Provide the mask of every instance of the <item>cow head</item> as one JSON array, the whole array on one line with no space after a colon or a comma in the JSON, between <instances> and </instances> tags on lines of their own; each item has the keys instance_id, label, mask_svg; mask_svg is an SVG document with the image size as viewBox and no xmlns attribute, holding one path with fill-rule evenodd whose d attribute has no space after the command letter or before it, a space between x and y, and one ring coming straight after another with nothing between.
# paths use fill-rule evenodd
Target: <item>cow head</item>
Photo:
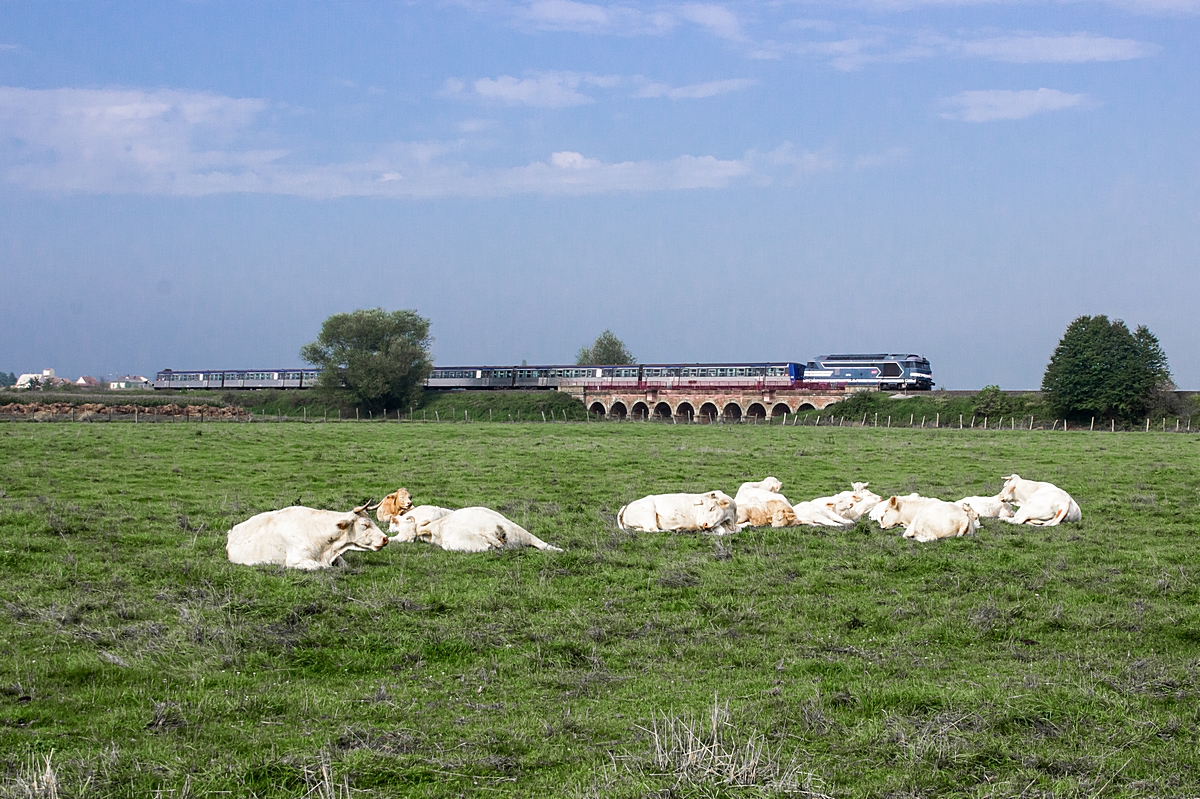
<instances>
[{"instance_id":1,"label":"cow head","mask_svg":"<svg viewBox=\"0 0 1200 799\"><path fill-rule=\"evenodd\" d=\"M369 511L374 510L376 506L365 504L355 508L343 518L336 523L343 539L345 549L364 551L378 551L388 544L388 538L376 525L369 516Z\"/></svg>"},{"instance_id":2,"label":"cow head","mask_svg":"<svg viewBox=\"0 0 1200 799\"><path fill-rule=\"evenodd\" d=\"M889 529L901 523L901 505L903 500L899 497L893 495L883 504L884 508L879 518L879 523L883 529Z\"/></svg>"},{"instance_id":3,"label":"cow head","mask_svg":"<svg viewBox=\"0 0 1200 799\"><path fill-rule=\"evenodd\" d=\"M413 504L411 496L407 489L402 487L387 496L379 503L376 517L380 522L389 523L411 510Z\"/></svg>"},{"instance_id":4,"label":"cow head","mask_svg":"<svg viewBox=\"0 0 1200 799\"><path fill-rule=\"evenodd\" d=\"M411 516L406 515L392 520L389 526L389 534L391 534L391 540L395 542L408 543L418 540L418 527L416 519Z\"/></svg>"},{"instance_id":5,"label":"cow head","mask_svg":"<svg viewBox=\"0 0 1200 799\"><path fill-rule=\"evenodd\" d=\"M1016 498L1016 492L1018 485L1023 479L1017 473L1001 478L1005 481L999 497L1002 502L1013 502Z\"/></svg>"},{"instance_id":6,"label":"cow head","mask_svg":"<svg viewBox=\"0 0 1200 799\"><path fill-rule=\"evenodd\" d=\"M863 493L869 486L869 482L852 482L852 488L854 494L859 495Z\"/></svg>"},{"instance_id":7,"label":"cow head","mask_svg":"<svg viewBox=\"0 0 1200 799\"><path fill-rule=\"evenodd\" d=\"M720 491L711 491L703 495L702 507L697 512L697 521L702 529L719 531L722 527L725 531L736 532L737 528L737 509L732 498Z\"/></svg>"},{"instance_id":8,"label":"cow head","mask_svg":"<svg viewBox=\"0 0 1200 799\"><path fill-rule=\"evenodd\" d=\"M768 476L761 481L760 484L762 488L773 493L777 493L781 492L782 484L780 480L772 476Z\"/></svg>"}]
</instances>

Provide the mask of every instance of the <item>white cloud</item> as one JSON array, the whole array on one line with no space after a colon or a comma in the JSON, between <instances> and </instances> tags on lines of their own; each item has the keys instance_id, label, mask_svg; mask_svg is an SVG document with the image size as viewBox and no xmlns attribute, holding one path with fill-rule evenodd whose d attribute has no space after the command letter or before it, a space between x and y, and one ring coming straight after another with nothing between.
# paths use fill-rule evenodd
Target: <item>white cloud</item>
<instances>
[{"instance_id":1,"label":"white cloud","mask_svg":"<svg viewBox=\"0 0 1200 799\"><path fill-rule=\"evenodd\" d=\"M633 96L640 98L654 98L665 97L669 99L696 99L705 98L736 91L740 91L756 84L754 79L727 79L696 84L679 87L673 87L664 83L648 83L641 87Z\"/></svg>"},{"instance_id":2,"label":"white cloud","mask_svg":"<svg viewBox=\"0 0 1200 799\"><path fill-rule=\"evenodd\" d=\"M514 17L519 26L536 30L563 31L598 34L609 33L626 35L649 34L659 34L669 32L677 23L675 17L663 11L645 12L629 6L586 3L573 0L532 0L516 7Z\"/></svg>"},{"instance_id":3,"label":"white cloud","mask_svg":"<svg viewBox=\"0 0 1200 799\"><path fill-rule=\"evenodd\" d=\"M17 50L20 47L16 44L0 43L0 52L8 52Z\"/></svg>"},{"instance_id":4,"label":"white cloud","mask_svg":"<svg viewBox=\"0 0 1200 799\"><path fill-rule=\"evenodd\" d=\"M694 3L680 6L676 9L676 13L682 18L706 29L715 35L732 40L739 40L743 38L740 22L735 14L723 6L704 3Z\"/></svg>"},{"instance_id":5,"label":"white cloud","mask_svg":"<svg viewBox=\"0 0 1200 799\"><path fill-rule=\"evenodd\" d=\"M599 88L611 88L619 84L619 78L612 76L598 76L568 72L530 72L523 79L505 75L494 78L482 78L471 82L469 91L481 99L511 105L520 105L547 108L560 108L580 105L594 102L593 98L578 90L583 86L591 86ZM467 83L453 77L444 83L444 93L451 96L468 94Z\"/></svg>"},{"instance_id":6,"label":"white cloud","mask_svg":"<svg viewBox=\"0 0 1200 799\"><path fill-rule=\"evenodd\" d=\"M1066 93L1058 90L1040 88L1036 90L987 90L965 91L957 95L941 100L942 118L971 122L1023 119L1041 113L1079 106L1085 102L1087 95Z\"/></svg>"},{"instance_id":7,"label":"white cloud","mask_svg":"<svg viewBox=\"0 0 1200 799\"><path fill-rule=\"evenodd\" d=\"M546 160L513 167L477 168L464 161L464 141L401 142L377 148L373 154L351 162L307 163L297 154L259 146L274 135L263 126L268 106L263 100L174 91L0 88L0 181L41 191L188 196L236 192L285 194L317 198L349 196L410 197L469 196L505 196L517 194L583 194L720 188L741 182L770 183L833 166L826 155L797 151L788 144L766 154L747 152L742 158L724 159L709 155L683 155L667 160L608 162L573 151L554 152Z\"/></svg>"},{"instance_id":8,"label":"white cloud","mask_svg":"<svg viewBox=\"0 0 1200 799\"><path fill-rule=\"evenodd\" d=\"M1120 39L1079 33L1068 36L1010 36L962 42L960 48L964 55L1017 63L1074 63L1130 60L1154 55L1158 50L1158 46L1129 39Z\"/></svg>"}]
</instances>

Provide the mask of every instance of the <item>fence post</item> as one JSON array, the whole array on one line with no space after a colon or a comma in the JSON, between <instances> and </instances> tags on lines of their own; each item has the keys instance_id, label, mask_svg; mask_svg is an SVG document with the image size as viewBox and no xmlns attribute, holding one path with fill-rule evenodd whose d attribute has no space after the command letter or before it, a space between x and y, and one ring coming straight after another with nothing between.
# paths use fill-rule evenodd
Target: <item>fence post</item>
<instances>
[{"instance_id":1,"label":"fence post","mask_svg":"<svg viewBox=\"0 0 1200 799\"><path fill-rule=\"evenodd\" d=\"M359 408L356 407L355 412L356 410L356 421L360 421L360 415Z\"/></svg>"},{"instance_id":2,"label":"fence post","mask_svg":"<svg viewBox=\"0 0 1200 799\"><path fill-rule=\"evenodd\" d=\"M489 408L489 422L493 421L493 413L491 408Z\"/></svg>"},{"instance_id":3,"label":"fence post","mask_svg":"<svg viewBox=\"0 0 1200 799\"><path fill-rule=\"evenodd\" d=\"M915 414L910 414L910 427L913 427L914 425Z\"/></svg>"},{"instance_id":4,"label":"fence post","mask_svg":"<svg viewBox=\"0 0 1200 799\"><path fill-rule=\"evenodd\" d=\"M874 426L877 427L878 425L878 413L876 412L874 416Z\"/></svg>"},{"instance_id":5,"label":"fence post","mask_svg":"<svg viewBox=\"0 0 1200 799\"><path fill-rule=\"evenodd\" d=\"M1034 420L1034 415L1031 414L1030 424L1029 429L1031 431L1033 430Z\"/></svg>"},{"instance_id":6,"label":"fence post","mask_svg":"<svg viewBox=\"0 0 1200 799\"><path fill-rule=\"evenodd\" d=\"M437 410L435 408L435 422L440 423L440 416Z\"/></svg>"},{"instance_id":7,"label":"fence post","mask_svg":"<svg viewBox=\"0 0 1200 799\"><path fill-rule=\"evenodd\" d=\"M1090 432L1094 431L1094 424L1095 418L1093 417L1092 416L1089 431Z\"/></svg>"},{"instance_id":8,"label":"fence post","mask_svg":"<svg viewBox=\"0 0 1200 799\"><path fill-rule=\"evenodd\" d=\"M542 411L541 414L543 418L543 422L545 423L547 421L546 416L544 411Z\"/></svg>"},{"instance_id":9,"label":"fence post","mask_svg":"<svg viewBox=\"0 0 1200 799\"><path fill-rule=\"evenodd\" d=\"M963 429L963 414L960 414L960 430Z\"/></svg>"},{"instance_id":10,"label":"fence post","mask_svg":"<svg viewBox=\"0 0 1200 799\"><path fill-rule=\"evenodd\" d=\"M1150 420L1149 421L1149 417L1147 417L1146 422L1146 427L1145 432L1148 432Z\"/></svg>"},{"instance_id":11,"label":"fence post","mask_svg":"<svg viewBox=\"0 0 1200 799\"><path fill-rule=\"evenodd\" d=\"M935 429L938 429L940 426L940 412L938 412L935 416Z\"/></svg>"},{"instance_id":12,"label":"fence post","mask_svg":"<svg viewBox=\"0 0 1200 799\"><path fill-rule=\"evenodd\" d=\"M891 416L889 415L887 418L887 428L891 429L890 428Z\"/></svg>"},{"instance_id":13,"label":"fence post","mask_svg":"<svg viewBox=\"0 0 1200 799\"><path fill-rule=\"evenodd\" d=\"M464 422L469 422L469 418L468 411L464 409Z\"/></svg>"}]
</instances>

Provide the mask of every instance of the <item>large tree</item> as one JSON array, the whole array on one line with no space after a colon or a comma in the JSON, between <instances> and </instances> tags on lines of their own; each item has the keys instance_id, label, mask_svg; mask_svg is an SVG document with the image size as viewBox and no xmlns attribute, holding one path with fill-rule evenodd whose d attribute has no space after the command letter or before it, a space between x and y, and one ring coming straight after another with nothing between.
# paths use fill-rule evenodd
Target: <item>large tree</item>
<instances>
[{"instance_id":1,"label":"large tree","mask_svg":"<svg viewBox=\"0 0 1200 799\"><path fill-rule=\"evenodd\" d=\"M591 345L582 347L577 356L576 365L585 365L634 364L636 360L621 340L610 330L605 329Z\"/></svg>"},{"instance_id":2,"label":"large tree","mask_svg":"<svg viewBox=\"0 0 1200 799\"><path fill-rule=\"evenodd\" d=\"M301 348L301 358L321 369L317 390L337 403L375 412L406 407L421 402L423 386L431 371L429 321L410 309L387 312L382 307L332 315L324 322L317 340Z\"/></svg>"},{"instance_id":3,"label":"large tree","mask_svg":"<svg viewBox=\"0 0 1200 799\"><path fill-rule=\"evenodd\" d=\"M1064 417L1079 419L1093 417L1132 420L1142 417L1155 400L1156 394L1171 387L1171 376L1166 356L1157 338L1144 325L1131 332L1122 320L1111 321L1104 315L1078 317L1068 326L1045 371L1041 386L1051 407Z\"/></svg>"}]
</instances>

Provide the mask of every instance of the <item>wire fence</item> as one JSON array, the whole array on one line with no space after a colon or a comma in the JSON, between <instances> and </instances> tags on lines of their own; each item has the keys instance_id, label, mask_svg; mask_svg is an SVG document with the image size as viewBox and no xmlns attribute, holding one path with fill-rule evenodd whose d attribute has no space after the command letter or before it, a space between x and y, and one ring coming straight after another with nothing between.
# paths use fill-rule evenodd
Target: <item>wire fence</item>
<instances>
[{"instance_id":1,"label":"wire fence","mask_svg":"<svg viewBox=\"0 0 1200 799\"><path fill-rule=\"evenodd\" d=\"M352 415L338 411L309 414L306 409L294 409L292 413L257 413L240 407L200 405L116 406L58 404L54 406L22 405L0 406L0 421L157 424L266 423L392 423L415 424L524 423L550 424L597 423L602 424L745 425L949 430L1083 432L1194 432L1190 416L1147 418L1137 424L1110 419L1091 419L1085 423L1063 419L1039 419L1034 416L957 416L953 418L908 415L907 420L901 416L868 413L858 419L818 412L786 413L775 416L633 415L609 417L568 409L532 412L463 411L461 415L421 409L389 411L379 414L357 411Z\"/></svg>"}]
</instances>

